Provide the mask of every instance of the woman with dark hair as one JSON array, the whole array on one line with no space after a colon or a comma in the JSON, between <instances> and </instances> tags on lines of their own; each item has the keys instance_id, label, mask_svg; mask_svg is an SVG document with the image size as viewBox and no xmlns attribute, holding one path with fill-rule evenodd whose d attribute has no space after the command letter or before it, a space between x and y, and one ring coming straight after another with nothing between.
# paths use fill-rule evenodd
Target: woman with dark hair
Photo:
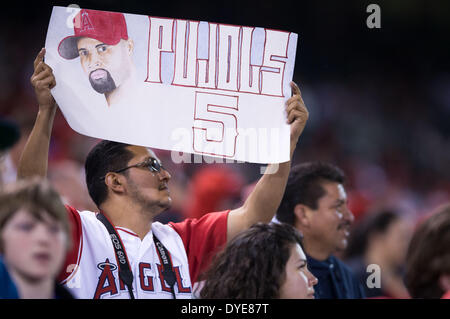
<instances>
[{"instance_id":1,"label":"woman with dark hair","mask_svg":"<svg viewBox=\"0 0 450 319\"><path fill-rule=\"evenodd\" d=\"M308 270L306 257L301 246L302 236L296 229L289 225L276 223L268 224L257 223L234 238L221 253L217 255L213 263L205 275L205 280L200 292L200 297L206 299L297 299L314 298L314 290L313 286L317 284L317 279Z\"/></svg>"},{"instance_id":2,"label":"woman with dark hair","mask_svg":"<svg viewBox=\"0 0 450 319\"><path fill-rule=\"evenodd\" d=\"M406 264L405 283L410 293L413 298L439 298L450 299L450 202L436 209L434 213L424 221L420 223L413 236L407 253Z\"/></svg>"},{"instance_id":3,"label":"woman with dark hair","mask_svg":"<svg viewBox=\"0 0 450 319\"><path fill-rule=\"evenodd\" d=\"M403 281L403 270L405 259L407 249L411 235L411 226L408 221L392 211L388 210L382 210L377 212L369 213L359 222L355 224L351 232L348 246L344 254L345 261L359 278L364 289L367 297L410 298Z\"/></svg>"}]
</instances>

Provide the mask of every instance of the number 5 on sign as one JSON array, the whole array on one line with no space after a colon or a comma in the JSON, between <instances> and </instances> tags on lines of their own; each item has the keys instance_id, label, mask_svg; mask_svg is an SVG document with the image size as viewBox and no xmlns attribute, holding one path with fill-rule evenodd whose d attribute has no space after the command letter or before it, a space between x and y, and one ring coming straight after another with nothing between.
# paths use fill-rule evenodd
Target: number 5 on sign
<instances>
[{"instance_id":1,"label":"number 5 on sign","mask_svg":"<svg viewBox=\"0 0 450 319\"><path fill-rule=\"evenodd\" d=\"M238 96L234 96L210 93L196 92L194 115L193 136L193 147L195 151L207 155L229 157L234 157L236 150L236 142L238 134L237 130L238 120L237 116L238 112Z\"/></svg>"}]
</instances>

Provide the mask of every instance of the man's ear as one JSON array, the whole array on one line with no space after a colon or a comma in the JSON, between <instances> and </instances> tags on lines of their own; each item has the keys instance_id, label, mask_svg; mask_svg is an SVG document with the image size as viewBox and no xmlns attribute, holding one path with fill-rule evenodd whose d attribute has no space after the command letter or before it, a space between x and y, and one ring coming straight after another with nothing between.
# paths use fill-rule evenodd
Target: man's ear
<instances>
[{"instance_id":1,"label":"man's ear","mask_svg":"<svg viewBox=\"0 0 450 319\"><path fill-rule=\"evenodd\" d=\"M110 172L106 174L105 179L105 184L107 185L108 189L112 190L114 192L121 193L125 192L124 181L125 183L124 176L116 173Z\"/></svg>"},{"instance_id":2,"label":"man's ear","mask_svg":"<svg viewBox=\"0 0 450 319\"><path fill-rule=\"evenodd\" d=\"M310 217L308 213L308 207L302 204L297 204L294 208L294 212L296 219L295 223L302 227L309 227L310 225Z\"/></svg>"}]
</instances>

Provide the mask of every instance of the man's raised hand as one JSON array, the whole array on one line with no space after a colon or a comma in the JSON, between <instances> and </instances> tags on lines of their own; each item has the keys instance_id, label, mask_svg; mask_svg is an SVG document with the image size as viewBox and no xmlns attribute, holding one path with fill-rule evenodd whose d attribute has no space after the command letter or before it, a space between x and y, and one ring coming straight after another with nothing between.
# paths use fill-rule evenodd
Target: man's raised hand
<instances>
[{"instance_id":1,"label":"man's raised hand","mask_svg":"<svg viewBox=\"0 0 450 319\"><path fill-rule=\"evenodd\" d=\"M291 143L291 149L295 146L305 126L309 116L309 113L303 101L299 87L293 82L291 82L292 96L286 103L287 123L291 125L290 137Z\"/></svg>"},{"instance_id":2,"label":"man's raised hand","mask_svg":"<svg viewBox=\"0 0 450 319\"><path fill-rule=\"evenodd\" d=\"M52 71L51 67L44 62L45 48L43 48L36 57L34 61L34 72L31 77L31 83L35 91L36 97L39 104L40 110L45 109L53 109L56 105L55 101L50 91L56 84L55 78Z\"/></svg>"}]
</instances>

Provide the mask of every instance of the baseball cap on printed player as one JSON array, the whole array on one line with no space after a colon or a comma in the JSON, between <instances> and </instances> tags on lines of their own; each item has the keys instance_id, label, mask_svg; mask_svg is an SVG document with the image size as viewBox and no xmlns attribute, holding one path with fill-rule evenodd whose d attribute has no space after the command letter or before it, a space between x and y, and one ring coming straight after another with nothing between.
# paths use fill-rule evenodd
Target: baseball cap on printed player
<instances>
[{"instance_id":1,"label":"baseball cap on printed player","mask_svg":"<svg viewBox=\"0 0 450 319\"><path fill-rule=\"evenodd\" d=\"M58 51L61 56L66 59L73 59L79 56L77 45L78 39L82 37L87 37L92 38L109 45L116 45L121 39L128 40L127 28L125 18L122 13L82 9L75 17L73 20L74 30L74 35L64 38L60 43L58 47Z\"/></svg>"}]
</instances>

